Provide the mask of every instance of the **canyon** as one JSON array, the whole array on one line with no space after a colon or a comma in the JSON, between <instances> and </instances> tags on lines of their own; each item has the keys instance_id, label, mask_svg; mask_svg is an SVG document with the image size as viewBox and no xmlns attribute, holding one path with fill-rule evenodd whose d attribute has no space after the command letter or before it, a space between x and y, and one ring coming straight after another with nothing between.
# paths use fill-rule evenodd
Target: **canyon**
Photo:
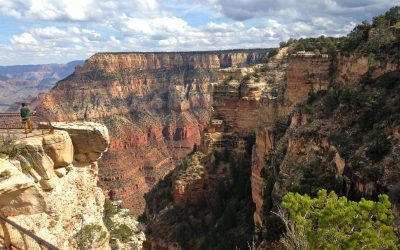
<instances>
[{"instance_id":1,"label":"canyon","mask_svg":"<svg viewBox=\"0 0 400 250\"><path fill-rule=\"evenodd\" d=\"M242 162L242 167L235 166L248 182L249 197L244 194L238 213L251 212L252 219L247 220L245 215L236 231L246 231L244 238L254 232L259 235L269 231L272 217L268 210L276 208L284 194L290 191L312 193L321 188L325 188L354 197L373 197L384 190L389 190L390 198L398 210L396 171L387 165L395 159L395 153L391 154L387 161L380 163L386 171L379 184L365 172L351 170L351 160L332 139L332 135L347 130L339 123L344 119L351 120L345 111L339 111L334 118L325 119L321 111L325 99L318 97L331 92L331 86L341 89L357 89L367 72L371 79L377 79L387 72L394 72L399 68L395 55L373 57L359 53L336 53L334 57L323 54L304 54L296 52L293 46L280 48L275 55L269 57L267 52L243 52L236 56L233 52L185 53L103 53L92 56L70 76L58 83L43 99L38 111L57 121L91 120L102 122L110 129L111 141L109 150L99 163L100 179L99 183L105 193L113 200L122 200L124 206L138 215L145 211L149 231L146 235L145 249L178 249L189 241L194 245L184 245L189 248L206 242L188 233L183 241L176 236L187 226L183 221L173 219L176 215L175 207L183 207L185 211L193 211L190 207L207 197L215 197L215 184L228 181L232 178L232 162L221 160L215 165L211 159L215 154L219 157L228 149L234 162ZM191 221L191 227L195 228L200 224L187 214L181 217ZM229 231L238 240L230 243L239 244L247 240ZM188 159L185 155L200 149L202 154L193 153ZM393 135L391 144L396 146L397 137ZM395 125L389 133L397 134ZM145 202L142 198L150 190ZM209 235L205 238L213 242Z\"/></svg>"},{"instance_id":2,"label":"canyon","mask_svg":"<svg viewBox=\"0 0 400 250\"><path fill-rule=\"evenodd\" d=\"M38 98L39 94L47 92L49 90L60 80L71 74L74 70L76 66L83 64L83 61L74 61L64 64L27 65L0 66L0 88L3 90L0 94L0 112L9 111L13 112L18 110L20 103L23 102L32 103L32 107L35 107L39 102Z\"/></svg>"},{"instance_id":3,"label":"canyon","mask_svg":"<svg viewBox=\"0 0 400 250\"><path fill-rule=\"evenodd\" d=\"M104 123L110 129L111 143L108 151L100 161L100 185L108 196L114 200L123 200L123 206L138 214L143 213L145 205L143 195L175 167L175 162L191 151L195 145L200 145L202 132L210 121L211 106L210 83L218 81L222 76L218 69L259 63L266 59L269 50L236 50L232 51L159 53L98 53L89 58L82 67L77 67L73 74L61 81L44 97L37 111L48 116L50 120L65 121L88 120Z\"/></svg>"}]
</instances>

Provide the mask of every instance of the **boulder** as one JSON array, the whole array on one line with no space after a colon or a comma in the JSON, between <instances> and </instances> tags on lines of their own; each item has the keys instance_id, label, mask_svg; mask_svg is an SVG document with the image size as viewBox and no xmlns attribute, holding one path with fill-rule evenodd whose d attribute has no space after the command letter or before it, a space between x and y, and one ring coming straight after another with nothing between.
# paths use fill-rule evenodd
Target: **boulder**
<instances>
[{"instance_id":1,"label":"boulder","mask_svg":"<svg viewBox=\"0 0 400 250\"><path fill-rule=\"evenodd\" d=\"M33 214L45 211L45 202L43 196L38 188L33 181L20 171L12 164L6 160L0 159L0 212L6 216L12 216L24 214Z\"/></svg>"},{"instance_id":2,"label":"boulder","mask_svg":"<svg viewBox=\"0 0 400 250\"><path fill-rule=\"evenodd\" d=\"M52 124L56 130L62 130L67 131L72 140L74 148L74 160L80 163L89 163L97 161L101 156L103 152L107 151L108 145L109 147L110 140L107 128L103 125L98 123L90 122L77 122L69 123L57 122Z\"/></svg>"},{"instance_id":3,"label":"boulder","mask_svg":"<svg viewBox=\"0 0 400 250\"><path fill-rule=\"evenodd\" d=\"M39 182L43 190L49 191L55 188L56 185L54 179L48 179L50 180L43 179L42 178Z\"/></svg>"},{"instance_id":4,"label":"boulder","mask_svg":"<svg viewBox=\"0 0 400 250\"><path fill-rule=\"evenodd\" d=\"M16 141L15 145L17 145L20 151L20 154L29 162L31 167L45 180L48 180L54 177L54 163L52 159L44 152L42 141L42 137L32 137L30 138L26 138Z\"/></svg>"},{"instance_id":5,"label":"boulder","mask_svg":"<svg viewBox=\"0 0 400 250\"><path fill-rule=\"evenodd\" d=\"M45 151L50 157L54 163L54 168L65 167L72 163L73 159L74 151L72 141L70 137L66 131L56 131L52 134L48 134L43 136L43 147Z\"/></svg>"},{"instance_id":6,"label":"boulder","mask_svg":"<svg viewBox=\"0 0 400 250\"><path fill-rule=\"evenodd\" d=\"M62 177L66 175L67 173L67 169L65 168L57 168L59 169L55 169L55 174L59 177L61 178Z\"/></svg>"}]
</instances>

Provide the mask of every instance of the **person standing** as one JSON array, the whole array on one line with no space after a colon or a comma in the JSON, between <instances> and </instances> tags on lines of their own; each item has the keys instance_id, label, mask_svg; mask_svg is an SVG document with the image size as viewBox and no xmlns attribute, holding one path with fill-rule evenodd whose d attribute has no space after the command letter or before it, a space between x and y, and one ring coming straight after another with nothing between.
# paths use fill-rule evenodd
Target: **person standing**
<instances>
[{"instance_id":1,"label":"person standing","mask_svg":"<svg viewBox=\"0 0 400 250\"><path fill-rule=\"evenodd\" d=\"M22 119L22 123L24 127L25 131L26 134L31 132L33 131L33 127L32 122L30 118L30 110L27 106L26 108L26 103L22 103L21 105L22 107L20 109L20 114Z\"/></svg>"}]
</instances>

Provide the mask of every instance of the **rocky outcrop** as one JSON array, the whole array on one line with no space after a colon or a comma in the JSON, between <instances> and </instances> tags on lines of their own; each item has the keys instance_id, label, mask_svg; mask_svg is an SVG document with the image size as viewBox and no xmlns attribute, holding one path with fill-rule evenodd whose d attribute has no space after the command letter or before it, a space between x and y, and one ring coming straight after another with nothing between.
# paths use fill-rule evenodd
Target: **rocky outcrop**
<instances>
[{"instance_id":1,"label":"rocky outcrop","mask_svg":"<svg viewBox=\"0 0 400 250\"><path fill-rule=\"evenodd\" d=\"M204 154L198 152L191 156L189 161L186 166L182 166L183 169L179 170L174 178L172 189L172 195L174 204L182 206L185 202L189 202L194 203L199 199L204 197L204 192L205 176L206 172L205 167L201 165L200 161L204 158Z\"/></svg>"},{"instance_id":2,"label":"rocky outcrop","mask_svg":"<svg viewBox=\"0 0 400 250\"><path fill-rule=\"evenodd\" d=\"M66 131L71 138L73 143L74 154L74 158L77 162L82 163L91 163L95 162L100 159L103 153L107 151L110 141L107 128L104 126L100 126L96 123L90 122L76 122L74 123L52 123L53 127L58 130L62 130Z\"/></svg>"},{"instance_id":3,"label":"rocky outcrop","mask_svg":"<svg viewBox=\"0 0 400 250\"><path fill-rule=\"evenodd\" d=\"M291 105L295 105L300 102L306 99L310 91L316 92L322 90L326 90L328 86L329 68L331 60L329 57L325 57L316 55L311 57L296 56L292 56L287 71L287 85L285 93L285 98Z\"/></svg>"},{"instance_id":4,"label":"rocky outcrop","mask_svg":"<svg viewBox=\"0 0 400 250\"><path fill-rule=\"evenodd\" d=\"M66 130L55 129L54 133L17 140L14 144L19 154L7 160L0 159L0 213L9 217L8 218L62 249L75 249L79 243L81 230L91 228L98 228L89 232L91 242L84 243L89 249L109 249L108 242L108 233L103 223L103 206L105 198L101 189L97 187L98 175L97 156L107 149L109 140L107 129L102 125L93 123L83 124L60 124L56 125ZM83 152L87 155L95 155L89 163L87 158L76 157ZM72 131L81 135L75 136Z\"/></svg>"},{"instance_id":5,"label":"rocky outcrop","mask_svg":"<svg viewBox=\"0 0 400 250\"><path fill-rule=\"evenodd\" d=\"M60 121L93 120L106 124L110 131L111 143L109 150L99 162L100 168L100 184L107 195L113 199L124 200L123 205L138 214L143 213L144 205L143 195L156 183L174 168L176 160L181 158L191 151L195 145L200 145L202 131L209 123L211 108L210 83L217 81L222 77L218 71L220 68L260 62L267 56L267 50L246 50L242 51L155 53L98 53L89 58L83 67L78 68L73 75L60 82L43 99L39 109L52 119Z\"/></svg>"},{"instance_id":6,"label":"rocky outcrop","mask_svg":"<svg viewBox=\"0 0 400 250\"><path fill-rule=\"evenodd\" d=\"M39 188L32 179L29 178L7 160L0 159L0 210L2 215L9 216L13 216L21 214L31 214L44 212L46 208L43 196Z\"/></svg>"},{"instance_id":7,"label":"rocky outcrop","mask_svg":"<svg viewBox=\"0 0 400 250\"><path fill-rule=\"evenodd\" d=\"M344 86L346 85L350 85L354 86L359 83L362 79L367 77L371 79L379 76L386 72L394 71L398 69L398 60L395 56L383 55L376 55L372 54L368 55L359 53L338 53L335 62L336 69L335 80L339 82Z\"/></svg>"},{"instance_id":8,"label":"rocky outcrop","mask_svg":"<svg viewBox=\"0 0 400 250\"><path fill-rule=\"evenodd\" d=\"M89 72L95 70L103 70L106 72L113 72L131 68L143 70L150 70L164 68L178 68L182 67L197 68L219 69L239 65L243 65L255 63L265 59L266 51L262 50L256 51L252 50L244 51L239 50L237 51L205 52L172 52L168 53L164 52L158 53L99 53L89 58L84 66L76 70L78 74Z\"/></svg>"}]
</instances>

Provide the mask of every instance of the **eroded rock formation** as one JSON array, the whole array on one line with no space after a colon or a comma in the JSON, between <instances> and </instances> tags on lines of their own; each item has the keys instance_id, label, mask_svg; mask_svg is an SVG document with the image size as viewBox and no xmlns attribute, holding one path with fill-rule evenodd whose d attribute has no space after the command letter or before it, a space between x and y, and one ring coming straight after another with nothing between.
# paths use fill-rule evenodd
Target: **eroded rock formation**
<instances>
[{"instance_id":1,"label":"eroded rock formation","mask_svg":"<svg viewBox=\"0 0 400 250\"><path fill-rule=\"evenodd\" d=\"M124 206L139 214L145 209L143 195L173 168L176 160L181 158L193 149L194 145L200 145L201 133L210 120L211 104L209 84L221 79L220 68L256 63L265 59L268 50L245 50L241 51L167 53L103 53L97 54L88 59L83 67L78 68L73 75L60 82L43 99L40 109L45 112L54 120L66 121L86 119L100 121L106 124L109 129L112 140L108 153L100 160L100 183L106 193L113 199L123 199Z\"/></svg>"},{"instance_id":2,"label":"eroded rock formation","mask_svg":"<svg viewBox=\"0 0 400 250\"><path fill-rule=\"evenodd\" d=\"M62 249L75 249L79 243L79 232L86 226L95 226L100 229L93 233L94 243L84 245L92 249L109 249L108 242L108 232L103 223L103 206L105 197L101 189L97 186L98 176L97 158L108 149L109 140L107 129L102 125L94 123L80 123L64 124L58 123L57 127L64 130L57 129L51 134L22 139L15 142L14 146L19 153L6 160L0 158L0 213L39 236ZM83 152L87 155L96 157L84 158L80 156Z\"/></svg>"}]
</instances>

